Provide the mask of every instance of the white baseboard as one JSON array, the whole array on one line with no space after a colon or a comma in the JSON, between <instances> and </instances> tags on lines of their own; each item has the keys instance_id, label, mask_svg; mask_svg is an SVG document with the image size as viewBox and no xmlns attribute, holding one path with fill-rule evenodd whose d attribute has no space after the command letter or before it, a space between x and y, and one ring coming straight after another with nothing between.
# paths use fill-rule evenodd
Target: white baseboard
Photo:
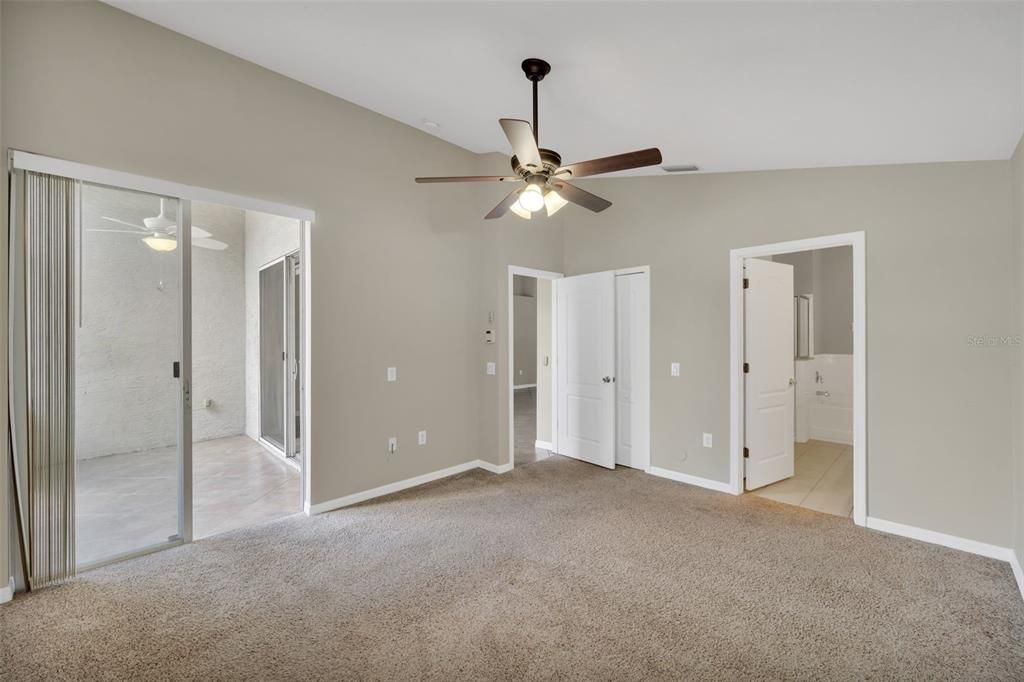
<instances>
[{"instance_id":1,"label":"white baseboard","mask_svg":"<svg viewBox=\"0 0 1024 682\"><path fill-rule=\"evenodd\" d=\"M652 466L647 472L652 475L696 486L730 494L735 494L730 484L726 482L703 478L666 469Z\"/></svg>"},{"instance_id":2,"label":"white baseboard","mask_svg":"<svg viewBox=\"0 0 1024 682\"><path fill-rule=\"evenodd\" d=\"M554 451L553 445L551 442L536 440L535 443L535 448L544 449L550 451Z\"/></svg>"},{"instance_id":3,"label":"white baseboard","mask_svg":"<svg viewBox=\"0 0 1024 682\"><path fill-rule=\"evenodd\" d=\"M482 460L476 460L475 465L477 467L485 470L491 473L498 474L503 474L513 470L513 464L509 463L498 465Z\"/></svg>"},{"instance_id":4,"label":"white baseboard","mask_svg":"<svg viewBox=\"0 0 1024 682\"><path fill-rule=\"evenodd\" d=\"M810 439L848 445L853 445L853 435L852 431L837 430L811 427L809 430L809 435Z\"/></svg>"},{"instance_id":5,"label":"white baseboard","mask_svg":"<svg viewBox=\"0 0 1024 682\"><path fill-rule=\"evenodd\" d=\"M309 515L315 515L353 505L365 501L411 488L478 468L497 474L506 473L512 469L512 463L497 465L481 460L474 460L468 462L382 486L312 505L308 505L305 511Z\"/></svg>"},{"instance_id":6,"label":"white baseboard","mask_svg":"<svg viewBox=\"0 0 1024 682\"><path fill-rule=\"evenodd\" d=\"M514 390L532 388L536 388L537 385L535 383L533 384L514 385L513 388Z\"/></svg>"},{"instance_id":7,"label":"white baseboard","mask_svg":"<svg viewBox=\"0 0 1024 682\"><path fill-rule=\"evenodd\" d=\"M867 528L887 533L906 537L934 544L1012 563L1015 557L1012 549L951 535L872 517L867 517L866 522Z\"/></svg>"},{"instance_id":8,"label":"white baseboard","mask_svg":"<svg viewBox=\"0 0 1024 682\"><path fill-rule=\"evenodd\" d=\"M1011 550L1011 555L1010 562L1018 588L1021 594L1022 598L1024 598L1024 569L1021 564L1016 552Z\"/></svg>"}]
</instances>

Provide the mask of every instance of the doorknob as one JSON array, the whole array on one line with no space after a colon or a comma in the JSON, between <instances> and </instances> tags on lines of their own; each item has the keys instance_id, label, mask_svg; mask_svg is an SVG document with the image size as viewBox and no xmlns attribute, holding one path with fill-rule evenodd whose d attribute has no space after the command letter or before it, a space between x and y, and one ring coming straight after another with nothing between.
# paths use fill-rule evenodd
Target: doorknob
<instances>
[{"instance_id":1,"label":"doorknob","mask_svg":"<svg viewBox=\"0 0 1024 682\"><path fill-rule=\"evenodd\" d=\"M612 382L612 377L608 376L606 376L602 378L602 380L604 383L608 383Z\"/></svg>"},{"instance_id":2,"label":"doorknob","mask_svg":"<svg viewBox=\"0 0 1024 682\"><path fill-rule=\"evenodd\" d=\"M790 386L795 385L795 383L796 383L794 378L789 378L789 380L788 382Z\"/></svg>"}]
</instances>

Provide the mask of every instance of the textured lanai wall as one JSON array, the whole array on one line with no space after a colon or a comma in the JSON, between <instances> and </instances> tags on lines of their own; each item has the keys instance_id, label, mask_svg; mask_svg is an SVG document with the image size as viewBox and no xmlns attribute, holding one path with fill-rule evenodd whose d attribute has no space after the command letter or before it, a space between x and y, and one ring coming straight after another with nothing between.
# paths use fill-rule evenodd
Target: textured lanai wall
<instances>
[{"instance_id":1,"label":"textured lanai wall","mask_svg":"<svg viewBox=\"0 0 1024 682\"><path fill-rule=\"evenodd\" d=\"M178 252L154 252L137 235L94 230L123 229L103 216L138 224L159 213L160 201L156 196L86 185L82 189L82 227L79 326L76 332L76 455L79 459L165 447L177 443L177 382L172 373L172 363L180 358L178 326L180 299ZM195 203L193 220L230 246L224 251L193 250L193 367L193 437L195 441L242 433L244 384L241 356L243 332L242 261L243 239L241 210ZM177 218L175 202L168 202L168 218ZM202 405L207 397L214 402L209 409Z\"/></svg>"}]
</instances>

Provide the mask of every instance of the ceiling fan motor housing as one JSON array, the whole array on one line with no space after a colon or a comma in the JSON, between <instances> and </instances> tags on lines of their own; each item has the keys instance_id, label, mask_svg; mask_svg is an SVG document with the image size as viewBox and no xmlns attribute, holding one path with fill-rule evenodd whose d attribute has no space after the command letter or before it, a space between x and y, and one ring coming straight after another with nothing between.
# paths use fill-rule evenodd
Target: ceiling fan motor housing
<instances>
[{"instance_id":1,"label":"ceiling fan motor housing","mask_svg":"<svg viewBox=\"0 0 1024 682\"><path fill-rule=\"evenodd\" d=\"M511 166L515 174L525 178L538 172L546 175L550 175L561 166L561 157L557 152L548 149L540 148L539 151L543 167L539 170L525 167L521 165L516 155L511 156Z\"/></svg>"}]
</instances>

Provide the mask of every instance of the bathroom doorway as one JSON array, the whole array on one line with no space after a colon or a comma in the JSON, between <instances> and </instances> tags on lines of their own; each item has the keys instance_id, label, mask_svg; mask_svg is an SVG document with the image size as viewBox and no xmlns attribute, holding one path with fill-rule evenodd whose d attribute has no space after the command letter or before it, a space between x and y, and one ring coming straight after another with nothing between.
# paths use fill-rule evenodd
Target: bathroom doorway
<instances>
[{"instance_id":1,"label":"bathroom doorway","mask_svg":"<svg viewBox=\"0 0 1024 682\"><path fill-rule=\"evenodd\" d=\"M734 364L732 389L733 488L736 493L744 492L834 515L850 517L863 526L866 515L865 482L863 236L859 233L733 250L732 351Z\"/></svg>"}]
</instances>

